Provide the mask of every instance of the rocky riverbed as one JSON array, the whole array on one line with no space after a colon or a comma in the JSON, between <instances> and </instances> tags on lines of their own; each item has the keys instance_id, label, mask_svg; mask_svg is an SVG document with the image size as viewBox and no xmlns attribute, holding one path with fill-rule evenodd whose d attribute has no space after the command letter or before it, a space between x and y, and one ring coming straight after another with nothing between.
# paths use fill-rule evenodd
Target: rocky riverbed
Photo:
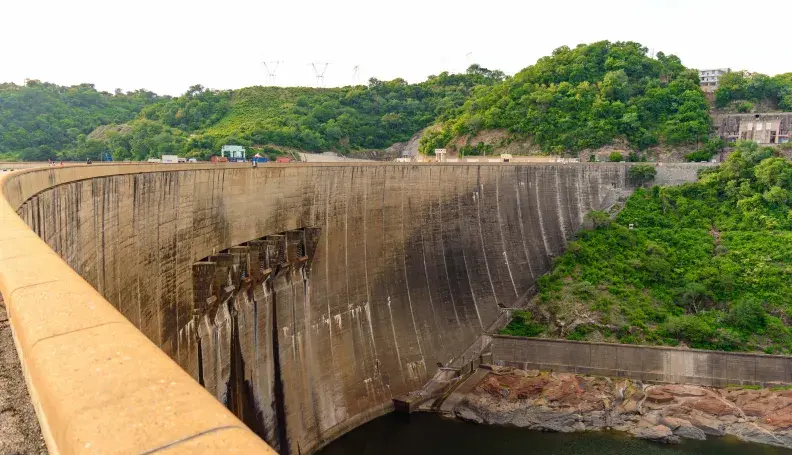
<instances>
[{"instance_id":1,"label":"rocky riverbed","mask_svg":"<svg viewBox=\"0 0 792 455\"><path fill-rule=\"evenodd\" d=\"M710 436L732 435L744 441L792 448L792 390L755 389L738 387L716 388L682 385L653 385L631 380L533 371L527 371L495 367L454 409L455 417L472 422L523 427L536 430L564 432L610 430L627 432L639 438L668 443L678 443L680 438L705 439Z\"/></svg>"}]
</instances>

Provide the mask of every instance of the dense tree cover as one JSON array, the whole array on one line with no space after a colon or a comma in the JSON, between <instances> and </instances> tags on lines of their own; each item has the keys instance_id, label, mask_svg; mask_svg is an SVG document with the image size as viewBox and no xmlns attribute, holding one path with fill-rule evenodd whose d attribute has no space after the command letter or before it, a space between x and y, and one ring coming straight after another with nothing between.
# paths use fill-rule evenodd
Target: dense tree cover
<instances>
[{"instance_id":1,"label":"dense tree cover","mask_svg":"<svg viewBox=\"0 0 792 455\"><path fill-rule=\"evenodd\" d=\"M422 140L421 151L429 154L436 148L445 148L455 138L475 135L479 130L504 128L512 133L530 137L546 152L559 153L603 146L619 138L627 139L635 149L642 149L662 143L673 145L688 144L707 137L711 125L706 98L699 89L697 73L684 67L678 57L659 52L655 60L647 56L647 49L634 42L601 42L572 48L562 47L502 83L476 89L458 114L427 133Z\"/></svg>"},{"instance_id":2,"label":"dense tree cover","mask_svg":"<svg viewBox=\"0 0 792 455\"><path fill-rule=\"evenodd\" d=\"M719 78L719 86L715 93L716 106L723 108L733 103L738 112L750 112L754 107L753 103L765 102L784 111L792 111L792 73L781 74L772 77L762 74L756 74L741 71L726 73Z\"/></svg>"},{"instance_id":3,"label":"dense tree cover","mask_svg":"<svg viewBox=\"0 0 792 455\"><path fill-rule=\"evenodd\" d=\"M396 142L405 141L438 118L442 118L463 104L473 87L495 83L503 78L502 74L473 65L464 75L443 73L419 84L409 84L401 78L390 81L370 80L368 86L321 89L304 88L254 87L237 91L232 95L230 112L220 121L206 130L191 144L191 148L204 149L209 142L216 144L232 139L243 144L274 144L299 148L312 151L372 148L385 148Z\"/></svg>"},{"instance_id":4,"label":"dense tree cover","mask_svg":"<svg viewBox=\"0 0 792 455\"><path fill-rule=\"evenodd\" d=\"M627 201L623 210L612 220L605 212L594 212L588 215L590 229L583 232L556 261L551 272L539 279L540 292L530 308L532 315L514 319L506 333L529 333L578 339L618 341L624 343L677 345L683 343L691 347L724 350L745 350L784 353L792 353L792 278L792 164L771 148L760 148L754 143L739 143L736 151L720 167L702 172L698 182L678 187L639 189Z\"/></svg>"},{"instance_id":5,"label":"dense tree cover","mask_svg":"<svg viewBox=\"0 0 792 455\"><path fill-rule=\"evenodd\" d=\"M653 180L657 174L657 170L655 166L651 165L634 165L629 168L627 175L629 181L637 185L643 185Z\"/></svg>"},{"instance_id":6,"label":"dense tree cover","mask_svg":"<svg viewBox=\"0 0 792 455\"><path fill-rule=\"evenodd\" d=\"M727 145L725 140L718 138L711 138L704 142L699 149L686 155L685 157L686 161L693 162L703 162L710 161L713 156L724 149Z\"/></svg>"},{"instance_id":7,"label":"dense tree cover","mask_svg":"<svg viewBox=\"0 0 792 455\"><path fill-rule=\"evenodd\" d=\"M113 94L97 91L92 84L84 84L68 87L28 79L23 86L8 83L0 84L0 159L44 160L58 156L67 157L77 148L77 143L85 141L85 136L98 126L105 124L126 122L136 117L143 107L161 99L156 94L143 90L125 93L118 90Z\"/></svg>"},{"instance_id":8,"label":"dense tree cover","mask_svg":"<svg viewBox=\"0 0 792 455\"><path fill-rule=\"evenodd\" d=\"M200 85L196 85L189 88L185 94L177 98L170 98L160 103L148 106L143 111L143 117L147 119L160 122L170 127L179 129L185 132L193 132L210 126L221 120L228 113L232 91L222 91L210 90Z\"/></svg>"},{"instance_id":9,"label":"dense tree cover","mask_svg":"<svg viewBox=\"0 0 792 455\"><path fill-rule=\"evenodd\" d=\"M286 146L312 151L333 150L343 152L354 149L385 148L396 142L404 141L437 119L444 118L461 106L474 88L498 83L505 78L503 73L473 65L463 74L442 73L418 84L409 84L401 79L386 81L371 79L367 85L322 89L295 87L253 87L231 91L211 90L196 84L180 97L160 97L145 91L111 94L98 92L89 84L66 88L31 80L24 88L8 84L0 86L0 152L8 159L83 159L89 156L96 159L109 152L115 159L141 160L166 153L207 158L225 144ZM99 125L112 125L100 135L87 135Z\"/></svg>"}]
</instances>

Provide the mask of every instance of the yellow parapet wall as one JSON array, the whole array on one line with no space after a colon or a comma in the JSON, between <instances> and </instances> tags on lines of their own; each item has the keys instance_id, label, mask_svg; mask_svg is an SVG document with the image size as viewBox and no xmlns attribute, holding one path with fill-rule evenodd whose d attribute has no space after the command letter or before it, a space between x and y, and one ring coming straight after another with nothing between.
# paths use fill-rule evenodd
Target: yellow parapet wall
<instances>
[{"instance_id":1,"label":"yellow parapet wall","mask_svg":"<svg viewBox=\"0 0 792 455\"><path fill-rule=\"evenodd\" d=\"M94 165L19 171L0 176L0 288L5 300L15 341L28 386L49 451L53 454L97 453L143 454L156 453L227 453L256 454L275 453L268 446L149 340L57 255L17 216L16 211L23 202L40 191L64 183L106 175L184 169L184 166L142 165Z\"/></svg>"}]
</instances>

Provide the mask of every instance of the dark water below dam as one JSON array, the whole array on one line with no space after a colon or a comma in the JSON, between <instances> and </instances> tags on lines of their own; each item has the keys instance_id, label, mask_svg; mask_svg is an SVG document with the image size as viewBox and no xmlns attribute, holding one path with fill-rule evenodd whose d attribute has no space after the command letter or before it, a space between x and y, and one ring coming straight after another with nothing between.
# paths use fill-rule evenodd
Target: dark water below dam
<instances>
[{"instance_id":1,"label":"dark water below dam","mask_svg":"<svg viewBox=\"0 0 792 455\"><path fill-rule=\"evenodd\" d=\"M636 439L620 433L548 433L517 428L470 424L432 414L420 413L409 416L390 414L376 419L350 432L320 451L319 455L409 455L436 454L471 455L475 454L500 455L520 454L567 455L621 454L628 455L688 455L692 454L721 455L792 455L792 450L763 445L744 443L732 438L711 438L706 441L683 440L679 445L665 445Z\"/></svg>"}]
</instances>

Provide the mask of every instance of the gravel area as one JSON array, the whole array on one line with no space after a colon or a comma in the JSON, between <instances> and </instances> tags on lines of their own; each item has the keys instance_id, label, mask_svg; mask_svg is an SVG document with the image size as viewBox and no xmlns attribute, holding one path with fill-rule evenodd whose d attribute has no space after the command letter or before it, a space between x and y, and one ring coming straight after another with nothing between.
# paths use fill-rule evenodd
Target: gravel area
<instances>
[{"instance_id":1,"label":"gravel area","mask_svg":"<svg viewBox=\"0 0 792 455\"><path fill-rule=\"evenodd\" d=\"M0 295L0 455L34 455L47 454L47 450L42 437L39 424L29 396L13 341L5 306Z\"/></svg>"}]
</instances>

